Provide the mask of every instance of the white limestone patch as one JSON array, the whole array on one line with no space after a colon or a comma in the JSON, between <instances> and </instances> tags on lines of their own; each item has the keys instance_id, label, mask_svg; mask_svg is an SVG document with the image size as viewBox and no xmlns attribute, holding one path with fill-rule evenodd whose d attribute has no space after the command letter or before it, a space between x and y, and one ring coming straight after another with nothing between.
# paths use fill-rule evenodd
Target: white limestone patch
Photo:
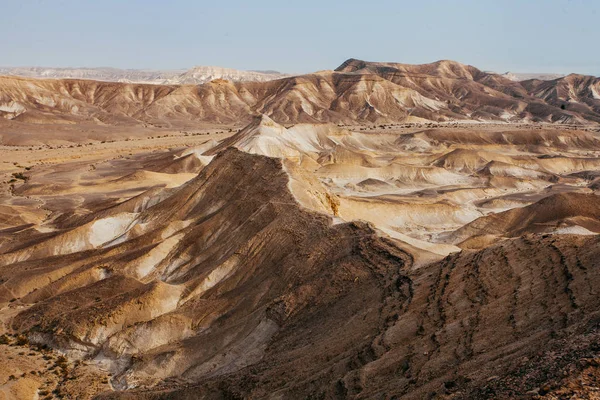
<instances>
[{"instance_id":1,"label":"white limestone patch","mask_svg":"<svg viewBox=\"0 0 600 400\"><path fill-rule=\"evenodd\" d=\"M11 102L4 104L0 104L0 111L6 112L9 113L21 113L25 111L27 109L20 104L16 102L11 101Z\"/></svg>"},{"instance_id":2,"label":"white limestone patch","mask_svg":"<svg viewBox=\"0 0 600 400\"><path fill-rule=\"evenodd\" d=\"M114 216L94 221L89 228L87 240L94 247L98 247L110 242L126 233L132 226L138 214L136 213L122 213Z\"/></svg>"},{"instance_id":3,"label":"white limestone patch","mask_svg":"<svg viewBox=\"0 0 600 400\"><path fill-rule=\"evenodd\" d=\"M592 85L590 88L591 88L592 97L595 99L600 100L600 94L598 90L595 86Z\"/></svg>"},{"instance_id":4,"label":"white limestone patch","mask_svg":"<svg viewBox=\"0 0 600 400\"><path fill-rule=\"evenodd\" d=\"M228 259L209 273L193 291L187 296L180 301L184 303L190 299L196 297L210 289L220 282L229 277L239 264L239 256L234 255Z\"/></svg>"},{"instance_id":5,"label":"white limestone patch","mask_svg":"<svg viewBox=\"0 0 600 400\"><path fill-rule=\"evenodd\" d=\"M578 225L573 225L575 226L562 227L557 229L553 231L553 233L558 234L566 234L587 235L596 235L597 233L591 231L583 227Z\"/></svg>"},{"instance_id":6,"label":"white limestone patch","mask_svg":"<svg viewBox=\"0 0 600 400\"><path fill-rule=\"evenodd\" d=\"M461 249L455 245L439 243L433 243L417 239L401 233L394 229L384 227L380 227L379 229L394 238L404 242L414 247L442 256L446 256L452 253L461 251Z\"/></svg>"},{"instance_id":7,"label":"white limestone patch","mask_svg":"<svg viewBox=\"0 0 600 400\"><path fill-rule=\"evenodd\" d=\"M141 279L147 276L155 270L155 269L168 255L176 246L183 237L183 233L172 236L164 241L140 258L135 260L131 263L135 269L136 276Z\"/></svg>"}]
</instances>

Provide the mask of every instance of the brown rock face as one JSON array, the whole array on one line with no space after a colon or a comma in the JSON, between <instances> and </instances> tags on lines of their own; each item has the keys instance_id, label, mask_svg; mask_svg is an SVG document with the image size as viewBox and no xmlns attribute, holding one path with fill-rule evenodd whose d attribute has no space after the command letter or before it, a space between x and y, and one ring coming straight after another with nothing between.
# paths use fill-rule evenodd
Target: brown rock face
<instances>
[{"instance_id":1,"label":"brown rock face","mask_svg":"<svg viewBox=\"0 0 600 400\"><path fill-rule=\"evenodd\" d=\"M482 251L457 254L421 269L398 277L394 286L383 293L378 306L374 309L362 290L357 292L355 301L366 305L339 327L328 323L342 310L335 306L297 316L283 324L260 362L226 377L212 377L205 384L186 389L142 391L101 396L113 398L264 398L274 394L287 398L370 398L448 396L463 398L481 398L514 397L535 389L554 379L559 381L573 359L592 356L598 343L598 298L592 283L599 279L597 259L600 255L600 239L573 236L554 237L525 236ZM347 342L351 331L359 331L367 336ZM509 376L520 368L528 373L518 379ZM539 356L547 351L554 351L555 359ZM368 319L373 313L378 316L376 321ZM529 359L538 359L540 364L530 363Z\"/></svg>"},{"instance_id":2,"label":"brown rock face","mask_svg":"<svg viewBox=\"0 0 600 400\"><path fill-rule=\"evenodd\" d=\"M117 375L113 383L121 388L139 384L155 383L172 376L191 381L233 372L260 359L271 339L291 321L309 319L337 330L349 319L365 317L364 327L344 333L342 343L348 346L366 336L376 325L380 313L361 310L364 301L378 305L385 291L399 291L398 296L409 298L407 288L397 282L401 269L411 257L378 237L371 228L361 223L331 225L330 218L301 209L286 188L288 180L279 160L228 150L219 155L199 176L159 203L138 212L122 207L91 222L71 222L72 226L50 236L40 235L24 246L3 254L2 279L6 290L2 295L4 303L33 304L13 318L11 325L14 330L28 334L32 339L61 349L74 358L89 357L105 360ZM119 229L116 219L134 213L135 217L124 232ZM100 244L97 229L110 231L107 242ZM323 312L333 312L331 318L317 316Z\"/></svg>"}]
</instances>

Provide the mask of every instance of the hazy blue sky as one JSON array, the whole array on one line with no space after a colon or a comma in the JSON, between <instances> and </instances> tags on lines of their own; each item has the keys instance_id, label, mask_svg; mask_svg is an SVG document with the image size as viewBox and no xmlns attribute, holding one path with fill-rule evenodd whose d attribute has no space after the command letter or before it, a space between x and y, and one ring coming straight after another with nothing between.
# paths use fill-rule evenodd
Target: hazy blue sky
<instances>
[{"instance_id":1,"label":"hazy blue sky","mask_svg":"<svg viewBox=\"0 0 600 400\"><path fill-rule=\"evenodd\" d=\"M600 75L600 0L465 0L461 1L399 0L354 0L338 1L316 0L292 1L257 0L251 1L227 0L200 1L188 0L0 0L0 66L40 65L45 66L109 66L127 68L175 69L201 65L214 65L245 69L273 69L290 72L304 72L335 68L347 58L412 63L422 63L451 58L487 70L525 72L575 72Z\"/></svg>"}]
</instances>

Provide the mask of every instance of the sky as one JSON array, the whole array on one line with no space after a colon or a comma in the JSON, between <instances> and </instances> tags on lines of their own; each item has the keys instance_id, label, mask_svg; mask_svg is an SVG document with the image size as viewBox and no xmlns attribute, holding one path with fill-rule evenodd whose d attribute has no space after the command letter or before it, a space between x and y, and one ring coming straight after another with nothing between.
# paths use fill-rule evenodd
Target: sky
<instances>
[{"instance_id":1,"label":"sky","mask_svg":"<svg viewBox=\"0 0 600 400\"><path fill-rule=\"evenodd\" d=\"M347 0L343 1L309 0L298 1L274 0L241 1L237 0L168 0L0 0L0 66L95 67L106 66L122 68L167 69L183 69L198 65L210 65L253 70L276 70L292 73L302 73L335 68L348 58L417 64L449 59L476 66L482 70L495 71L600 74L600 0L410 0Z\"/></svg>"}]
</instances>

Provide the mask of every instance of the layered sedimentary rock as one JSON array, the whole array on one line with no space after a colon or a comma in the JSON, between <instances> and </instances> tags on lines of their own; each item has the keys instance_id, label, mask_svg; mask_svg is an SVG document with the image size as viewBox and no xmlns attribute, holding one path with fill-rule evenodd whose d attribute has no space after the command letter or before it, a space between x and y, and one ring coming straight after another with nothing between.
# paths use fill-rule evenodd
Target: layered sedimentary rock
<instances>
[{"instance_id":1,"label":"layered sedimentary rock","mask_svg":"<svg viewBox=\"0 0 600 400\"><path fill-rule=\"evenodd\" d=\"M500 75L483 72L474 67L450 61L419 65L388 63L374 63L350 59L335 70L260 82L239 82L235 75L220 74L220 78L195 86L194 77L213 76L210 71L191 71L183 75L181 80L167 81L168 85L156 85L63 79L57 80L43 80L15 77L0 77L0 116L17 121L38 123L49 122L71 123L81 121L109 124L150 124L160 126L185 126L191 122L232 123L250 120L253 115L265 114L280 123L319 122L350 123L388 123L408 121L469 121L536 122L588 124L600 122L598 77L572 75L551 81L532 81L515 82Z\"/></svg>"}]
</instances>

